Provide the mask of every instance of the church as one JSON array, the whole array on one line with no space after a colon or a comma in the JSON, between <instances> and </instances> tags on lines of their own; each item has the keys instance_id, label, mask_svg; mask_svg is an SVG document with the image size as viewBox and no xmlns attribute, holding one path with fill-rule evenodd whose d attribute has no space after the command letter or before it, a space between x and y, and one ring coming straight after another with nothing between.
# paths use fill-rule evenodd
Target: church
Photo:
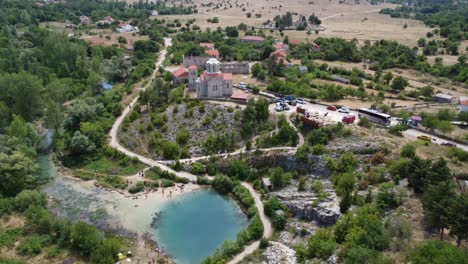
<instances>
[{"instance_id":1,"label":"church","mask_svg":"<svg viewBox=\"0 0 468 264\"><path fill-rule=\"evenodd\" d=\"M189 81L188 85L189 91L196 91L198 98L214 98L231 97L233 92L232 73L222 73L220 69L220 62L215 58L210 58L206 63L206 70L198 77L197 70L198 72L198 68L195 64L188 67L188 77Z\"/></svg>"}]
</instances>

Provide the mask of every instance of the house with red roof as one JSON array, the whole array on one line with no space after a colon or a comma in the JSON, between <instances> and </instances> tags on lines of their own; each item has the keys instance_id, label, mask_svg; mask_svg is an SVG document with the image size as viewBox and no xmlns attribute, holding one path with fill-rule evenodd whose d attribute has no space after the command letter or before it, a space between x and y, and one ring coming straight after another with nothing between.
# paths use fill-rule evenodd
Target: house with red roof
<instances>
[{"instance_id":1,"label":"house with red roof","mask_svg":"<svg viewBox=\"0 0 468 264\"><path fill-rule=\"evenodd\" d=\"M263 37L257 36L245 36L240 39L241 42L250 43L263 43L265 39Z\"/></svg>"},{"instance_id":2,"label":"house with red roof","mask_svg":"<svg viewBox=\"0 0 468 264\"><path fill-rule=\"evenodd\" d=\"M214 44L212 43L200 43L200 46L203 47L207 48L209 50L214 50Z\"/></svg>"},{"instance_id":3,"label":"house with red roof","mask_svg":"<svg viewBox=\"0 0 468 264\"><path fill-rule=\"evenodd\" d=\"M289 46L287 44L281 43L277 43L279 44L275 44L274 46L276 50L280 50L287 51L289 50Z\"/></svg>"},{"instance_id":4,"label":"house with red roof","mask_svg":"<svg viewBox=\"0 0 468 264\"><path fill-rule=\"evenodd\" d=\"M219 59L220 55L219 51L215 49L211 50L206 50L205 52L209 57L213 57L214 58Z\"/></svg>"},{"instance_id":5,"label":"house with red roof","mask_svg":"<svg viewBox=\"0 0 468 264\"><path fill-rule=\"evenodd\" d=\"M187 78L188 80L189 74L189 73L188 69L184 67L180 67L172 72L173 77L173 81L175 84L179 84L184 83Z\"/></svg>"},{"instance_id":6,"label":"house with red roof","mask_svg":"<svg viewBox=\"0 0 468 264\"><path fill-rule=\"evenodd\" d=\"M286 51L282 50L274 50L270 55L270 62L276 64L280 64L281 62L287 67L291 66L292 64L288 62L287 58L287 54Z\"/></svg>"}]
</instances>

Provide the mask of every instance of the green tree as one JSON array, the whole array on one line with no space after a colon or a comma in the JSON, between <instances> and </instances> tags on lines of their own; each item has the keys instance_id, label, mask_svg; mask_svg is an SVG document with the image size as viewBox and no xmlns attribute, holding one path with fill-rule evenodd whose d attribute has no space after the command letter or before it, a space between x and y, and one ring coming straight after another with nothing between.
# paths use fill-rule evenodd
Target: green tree
<instances>
[{"instance_id":1,"label":"green tree","mask_svg":"<svg viewBox=\"0 0 468 264\"><path fill-rule=\"evenodd\" d=\"M115 263L117 254L120 252L120 248L121 246L119 240L115 238L106 238L92 251L90 261L93 264L102 264Z\"/></svg>"},{"instance_id":2,"label":"green tree","mask_svg":"<svg viewBox=\"0 0 468 264\"><path fill-rule=\"evenodd\" d=\"M258 73L262 70L262 65L259 63L254 63L256 64L252 65L251 70L252 75L255 77L257 77Z\"/></svg>"},{"instance_id":3,"label":"green tree","mask_svg":"<svg viewBox=\"0 0 468 264\"><path fill-rule=\"evenodd\" d=\"M269 173L271 182L275 188L281 188L285 186L289 181L291 177L290 177L289 173L285 173L282 168L278 167L277 168L273 168L269 169Z\"/></svg>"},{"instance_id":4,"label":"green tree","mask_svg":"<svg viewBox=\"0 0 468 264\"><path fill-rule=\"evenodd\" d=\"M316 232L307 242L307 252L308 258L318 258L326 260L331 256L337 247L337 245L334 240L333 231L329 228L319 228Z\"/></svg>"},{"instance_id":5,"label":"green tree","mask_svg":"<svg viewBox=\"0 0 468 264\"><path fill-rule=\"evenodd\" d=\"M414 158L416 155L416 148L413 144L407 143L409 144L405 144L403 147L400 155L403 157L410 158Z\"/></svg>"},{"instance_id":6,"label":"green tree","mask_svg":"<svg viewBox=\"0 0 468 264\"><path fill-rule=\"evenodd\" d=\"M397 76L397 77L393 79L392 84L392 88L396 90L404 90L407 85L408 85L408 81L403 77L401 76Z\"/></svg>"},{"instance_id":7,"label":"green tree","mask_svg":"<svg viewBox=\"0 0 468 264\"><path fill-rule=\"evenodd\" d=\"M76 131L71 139L69 147L71 152L76 155L80 155L87 154L93 152L96 148L95 144L86 136L80 133L80 131Z\"/></svg>"},{"instance_id":8,"label":"green tree","mask_svg":"<svg viewBox=\"0 0 468 264\"><path fill-rule=\"evenodd\" d=\"M64 115L62 110L59 104L52 101L48 104L46 111L45 121L48 128L53 129L58 133L60 129L64 120Z\"/></svg>"},{"instance_id":9,"label":"green tree","mask_svg":"<svg viewBox=\"0 0 468 264\"><path fill-rule=\"evenodd\" d=\"M448 227L449 223L450 215L450 207L455 201L455 193L453 183L448 181L446 182L442 182L436 185L430 185L425 192L422 200L425 218L429 225L437 229L441 240L443 239L444 229Z\"/></svg>"},{"instance_id":10,"label":"green tree","mask_svg":"<svg viewBox=\"0 0 468 264\"><path fill-rule=\"evenodd\" d=\"M390 84L390 82L393 78L393 76L392 72L389 71L387 72L383 75L383 78L386 84Z\"/></svg>"},{"instance_id":11,"label":"green tree","mask_svg":"<svg viewBox=\"0 0 468 264\"><path fill-rule=\"evenodd\" d=\"M98 247L102 240L102 236L98 230L94 227L87 224L83 222L77 222L73 227L71 234L72 246L82 255L86 256L90 256L93 251Z\"/></svg>"},{"instance_id":12,"label":"green tree","mask_svg":"<svg viewBox=\"0 0 468 264\"><path fill-rule=\"evenodd\" d=\"M10 125L6 128L6 134L17 138L21 140L26 140L28 137L29 133L29 129L27 124L23 118L21 116L13 115L13 120Z\"/></svg>"},{"instance_id":13,"label":"green tree","mask_svg":"<svg viewBox=\"0 0 468 264\"><path fill-rule=\"evenodd\" d=\"M468 258L468 251L462 249L458 249L454 246L449 243L441 241L434 240L430 240L422 243L415 247L409 254L406 261L416 264L425 264L429 263L440 264L452 264L465 263Z\"/></svg>"},{"instance_id":14,"label":"green tree","mask_svg":"<svg viewBox=\"0 0 468 264\"><path fill-rule=\"evenodd\" d=\"M233 181L228 177L223 175L219 175L215 177L212 184L213 188L222 194L226 194L230 193L234 189L235 185Z\"/></svg>"},{"instance_id":15,"label":"green tree","mask_svg":"<svg viewBox=\"0 0 468 264\"><path fill-rule=\"evenodd\" d=\"M19 151L14 151L12 154L0 153L0 183L0 194L7 197L11 197L14 196L23 190L29 187L34 183L34 179L33 175L37 168L34 160L23 153Z\"/></svg>"},{"instance_id":16,"label":"green tree","mask_svg":"<svg viewBox=\"0 0 468 264\"><path fill-rule=\"evenodd\" d=\"M458 194L454 201L450 206L450 213L448 226L450 230L450 234L457 237L457 247L460 247L462 239L468 239L468 217L467 213L468 211L468 193L464 192L465 193Z\"/></svg>"}]
</instances>

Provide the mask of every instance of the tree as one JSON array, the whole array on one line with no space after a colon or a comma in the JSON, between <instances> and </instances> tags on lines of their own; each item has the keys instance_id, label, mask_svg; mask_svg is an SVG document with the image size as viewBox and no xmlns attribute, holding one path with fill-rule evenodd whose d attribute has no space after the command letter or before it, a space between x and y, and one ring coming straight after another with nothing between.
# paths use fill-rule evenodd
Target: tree
<instances>
[{"instance_id":1,"label":"tree","mask_svg":"<svg viewBox=\"0 0 468 264\"><path fill-rule=\"evenodd\" d=\"M401 76L397 76L392 82L392 88L396 90L404 90L407 85L408 85L408 81L403 77Z\"/></svg>"},{"instance_id":2,"label":"tree","mask_svg":"<svg viewBox=\"0 0 468 264\"><path fill-rule=\"evenodd\" d=\"M87 154L93 152L96 148L95 144L86 136L80 133L80 131L76 131L73 136L70 143L69 147L71 152L76 155L80 155Z\"/></svg>"},{"instance_id":3,"label":"tree","mask_svg":"<svg viewBox=\"0 0 468 264\"><path fill-rule=\"evenodd\" d=\"M227 26L225 29L226 34L228 37L237 38L239 35L239 33L236 27L235 26L231 27Z\"/></svg>"},{"instance_id":4,"label":"tree","mask_svg":"<svg viewBox=\"0 0 468 264\"><path fill-rule=\"evenodd\" d=\"M284 173L283 169L279 167L275 168L273 168L269 169L268 174L269 172L271 182L275 188L281 188L285 186L288 182L290 180L290 176L288 173Z\"/></svg>"},{"instance_id":5,"label":"tree","mask_svg":"<svg viewBox=\"0 0 468 264\"><path fill-rule=\"evenodd\" d=\"M115 263L115 258L120 251L120 247L121 247L119 240L115 238L106 238L92 252L91 256L90 261L93 264L102 264Z\"/></svg>"},{"instance_id":6,"label":"tree","mask_svg":"<svg viewBox=\"0 0 468 264\"><path fill-rule=\"evenodd\" d=\"M442 120L444 121L439 121L437 124L437 129L444 134L452 132L454 129L450 121Z\"/></svg>"},{"instance_id":7,"label":"tree","mask_svg":"<svg viewBox=\"0 0 468 264\"><path fill-rule=\"evenodd\" d=\"M393 78L393 76L392 72L389 71L387 72L383 75L383 78L386 84L390 84L390 82Z\"/></svg>"},{"instance_id":8,"label":"tree","mask_svg":"<svg viewBox=\"0 0 468 264\"><path fill-rule=\"evenodd\" d=\"M421 47L425 47L426 45L426 40L423 38L419 38L417 44L418 42L418 46Z\"/></svg>"},{"instance_id":9,"label":"tree","mask_svg":"<svg viewBox=\"0 0 468 264\"><path fill-rule=\"evenodd\" d=\"M34 179L33 175L37 168L34 160L23 153L19 151L14 151L12 154L0 153L0 183L0 194L7 197L12 197L14 196L23 190L29 187L34 183Z\"/></svg>"},{"instance_id":10,"label":"tree","mask_svg":"<svg viewBox=\"0 0 468 264\"><path fill-rule=\"evenodd\" d=\"M393 208L397 207L399 205L399 201L397 199L395 192L395 185L391 182L387 182L379 185L379 190L376 197L376 202L382 209Z\"/></svg>"},{"instance_id":11,"label":"tree","mask_svg":"<svg viewBox=\"0 0 468 264\"><path fill-rule=\"evenodd\" d=\"M164 141L162 144L162 154L164 158L165 159L170 160L174 160L178 158L180 154L180 151L178 146L176 143L168 141Z\"/></svg>"},{"instance_id":12,"label":"tree","mask_svg":"<svg viewBox=\"0 0 468 264\"><path fill-rule=\"evenodd\" d=\"M468 214L467 216L468 208L468 193L464 192L465 193L458 194L453 202L450 207L449 215L450 213L448 226L450 230L450 234L457 236L457 247L460 247L462 240L468 238Z\"/></svg>"},{"instance_id":13,"label":"tree","mask_svg":"<svg viewBox=\"0 0 468 264\"><path fill-rule=\"evenodd\" d=\"M83 222L77 222L73 227L71 234L72 246L81 254L85 256L90 256L91 254L97 247L102 240L102 236L96 228Z\"/></svg>"},{"instance_id":14,"label":"tree","mask_svg":"<svg viewBox=\"0 0 468 264\"><path fill-rule=\"evenodd\" d=\"M21 116L13 115L13 120L10 125L6 128L6 134L17 138L21 140L26 140L28 137L29 133L29 129L27 124Z\"/></svg>"},{"instance_id":15,"label":"tree","mask_svg":"<svg viewBox=\"0 0 468 264\"><path fill-rule=\"evenodd\" d=\"M449 243L441 241L434 240L430 240L422 243L415 247L409 254L406 261L415 264L424 264L428 263L441 264L449 264L466 263L466 259L468 259L468 252L462 249L458 249L454 246Z\"/></svg>"},{"instance_id":16,"label":"tree","mask_svg":"<svg viewBox=\"0 0 468 264\"><path fill-rule=\"evenodd\" d=\"M436 185L430 185L425 192L422 200L424 211L425 218L429 225L437 229L441 240L443 239L444 229L448 227L450 216L450 212L449 208L455 201L455 194L454 187L452 182L446 181L448 182L442 182Z\"/></svg>"},{"instance_id":17,"label":"tree","mask_svg":"<svg viewBox=\"0 0 468 264\"><path fill-rule=\"evenodd\" d=\"M59 104L55 102L51 101L50 101L46 110L46 114L45 118L46 126L51 129L54 129L58 133L62 125L64 119L64 115L62 110Z\"/></svg>"},{"instance_id":18,"label":"tree","mask_svg":"<svg viewBox=\"0 0 468 264\"><path fill-rule=\"evenodd\" d=\"M262 70L262 65L259 63L254 63L256 64L252 65L251 70L252 75L255 77L257 77L258 73Z\"/></svg>"},{"instance_id":19,"label":"tree","mask_svg":"<svg viewBox=\"0 0 468 264\"><path fill-rule=\"evenodd\" d=\"M234 182L228 177L223 175L219 175L215 177L213 181L213 188L217 191L222 194L226 194L231 193L234 188Z\"/></svg>"},{"instance_id":20,"label":"tree","mask_svg":"<svg viewBox=\"0 0 468 264\"><path fill-rule=\"evenodd\" d=\"M27 121L31 121L37 114L41 113L41 91L42 89L41 80L37 77L25 72L22 72L13 74L0 76L0 88L0 101L7 101L7 97L10 103L9 106L12 107L12 113L19 115Z\"/></svg>"},{"instance_id":21,"label":"tree","mask_svg":"<svg viewBox=\"0 0 468 264\"><path fill-rule=\"evenodd\" d=\"M329 228L319 228L314 235L310 237L307 242L307 257L311 259L314 258L318 258L326 260L331 256L337 247L337 245L334 239L332 230Z\"/></svg>"}]
</instances>

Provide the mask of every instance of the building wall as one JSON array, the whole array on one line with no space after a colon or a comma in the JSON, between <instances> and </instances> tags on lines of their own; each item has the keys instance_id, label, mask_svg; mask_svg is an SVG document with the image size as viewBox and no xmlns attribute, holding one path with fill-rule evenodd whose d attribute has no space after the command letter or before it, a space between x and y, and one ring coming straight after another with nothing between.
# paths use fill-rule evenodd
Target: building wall
<instances>
[{"instance_id":1,"label":"building wall","mask_svg":"<svg viewBox=\"0 0 468 264\"><path fill-rule=\"evenodd\" d=\"M199 67L203 67L204 68L207 61L208 61L209 57L195 56L186 56L188 57L184 57L183 62L184 67L188 68L191 65L195 65Z\"/></svg>"},{"instance_id":2,"label":"building wall","mask_svg":"<svg viewBox=\"0 0 468 264\"><path fill-rule=\"evenodd\" d=\"M225 73L240 74L249 74L250 72L249 62L240 62L238 63L222 63L220 66L220 68L221 72Z\"/></svg>"},{"instance_id":3,"label":"building wall","mask_svg":"<svg viewBox=\"0 0 468 264\"><path fill-rule=\"evenodd\" d=\"M182 76L184 77L173 77L173 80L174 84L180 84L184 83L187 78L187 76Z\"/></svg>"}]
</instances>

